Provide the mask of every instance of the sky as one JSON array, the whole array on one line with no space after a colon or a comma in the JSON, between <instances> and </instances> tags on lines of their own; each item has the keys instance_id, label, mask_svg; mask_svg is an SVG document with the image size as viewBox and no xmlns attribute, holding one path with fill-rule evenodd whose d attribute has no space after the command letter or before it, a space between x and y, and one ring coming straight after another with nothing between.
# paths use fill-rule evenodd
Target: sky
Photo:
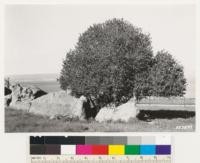
<instances>
[{"instance_id":1,"label":"sky","mask_svg":"<svg viewBox=\"0 0 200 163\"><path fill-rule=\"evenodd\" d=\"M62 62L65 57L67 51L74 48L80 34L84 32L91 25L95 23L101 23L109 19L116 18L122 18L128 21L135 26L140 27L144 33L150 33L152 40L152 44L154 53L163 49L169 51L178 62L183 65L186 78L188 82L188 96L194 96L195 66L195 6L193 5L173 4L163 5L7 5L5 11L5 75L48 73L59 73L62 67Z\"/></svg>"}]
</instances>

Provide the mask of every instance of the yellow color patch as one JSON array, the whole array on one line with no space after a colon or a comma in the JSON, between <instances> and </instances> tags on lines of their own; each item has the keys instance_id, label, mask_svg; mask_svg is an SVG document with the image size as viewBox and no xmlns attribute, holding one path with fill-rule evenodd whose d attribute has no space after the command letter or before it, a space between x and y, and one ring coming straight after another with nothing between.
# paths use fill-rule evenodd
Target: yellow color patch
<instances>
[{"instance_id":1,"label":"yellow color patch","mask_svg":"<svg viewBox=\"0 0 200 163\"><path fill-rule=\"evenodd\" d=\"M109 147L108 151L109 155L124 155L125 151L125 149L124 145L109 145Z\"/></svg>"}]
</instances>

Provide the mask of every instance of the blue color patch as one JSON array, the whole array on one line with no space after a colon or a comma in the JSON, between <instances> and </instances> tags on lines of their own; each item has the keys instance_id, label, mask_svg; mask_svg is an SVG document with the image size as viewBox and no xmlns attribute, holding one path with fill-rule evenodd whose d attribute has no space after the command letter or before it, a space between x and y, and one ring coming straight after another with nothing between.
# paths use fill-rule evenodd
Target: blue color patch
<instances>
[{"instance_id":1,"label":"blue color patch","mask_svg":"<svg viewBox=\"0 0 200 163\"><path fill-rule=\"evenodd\" d=\"M141 145L140 148L140 155L155 155L156 153L156 146L154 145Z\"/></svg>"}]
</instances>

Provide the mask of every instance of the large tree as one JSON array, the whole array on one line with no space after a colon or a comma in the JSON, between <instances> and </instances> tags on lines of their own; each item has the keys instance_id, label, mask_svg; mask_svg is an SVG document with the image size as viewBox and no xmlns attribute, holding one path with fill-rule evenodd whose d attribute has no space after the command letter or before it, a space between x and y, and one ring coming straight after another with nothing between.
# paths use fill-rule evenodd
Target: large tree
<instances>
[{"instance_id":1,"label":"large tree","mask_svg":"<svg viewBox=\"0 0 200 163\"><path fill-rule=\"evenodd\" d=\"M152 95L157 96L169 97L172 96L182 96L185 94L186 86L186 80L184 76L184 73L183 68L172 56L169 52L162 50L161 52L160 50L154 58L154 63L150 73L149 80L151 83L151 85Z\"/></svg>"},{"instance_id":2,"label":"large tree","mask_svg":"<svg viewBox=\"0 0 200 163\"><path fill-rule=\"evenodd\" d=\"M166 97L173 96L183 96L186 88L186 80L184 77L183 67L177 63L169 53L165 51L159 51L155 57L153 57L150 35L143 33L141 29L136 27L122 19L112 19L100 24L95 24L91 26L79 37L78 42L74 49L68 52L64 61L59 80L63 90L71 89L73 94L76 96L84 95L92 101L93 105L97 105L99 108L110 103L114 103L116 105L126 102L135 95L138 100L139 99L145 96L162 96Z\"/></svg>"},{"instance_id":3,"label":"large tree","mask_svg":"<svg viewBox=\"0 0 200 163\"><path fill-rule=\"evenodd\" d=\"M84 95L95 100L98 105L102 106L112 102L117 105L127 101L135 94L137 98L144 94L148 94L149 89L148 82L148 78L149 72L152 66L153 55L151 41L149 34L144 34L140 28L135 27L128 22L121 19L112 19L100 24L95 24L91 26L79 37L78 42L74 49L67 53L66 58L63 62L63 66L59 80L62 89L71 89L73 94L77 96Z\"/></svg>"}]
</instances>

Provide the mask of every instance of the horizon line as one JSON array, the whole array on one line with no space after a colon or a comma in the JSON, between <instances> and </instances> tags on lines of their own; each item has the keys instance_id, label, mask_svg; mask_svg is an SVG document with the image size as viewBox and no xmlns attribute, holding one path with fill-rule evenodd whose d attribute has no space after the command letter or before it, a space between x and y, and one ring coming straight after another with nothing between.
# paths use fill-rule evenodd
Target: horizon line
<instances>
[{"instance_id":1,"label":"horizon line","mask_svg":"<svg viewBox=\"0 0 200 163\"><path fill-rule=\"evenodd\" d=\"M50 74L58 74L58 75L60 74L55 72L53 73L48 72L50 73L45 72L47 73L43 72L41 73L33 73L27 74L29 73L16 74L4 74L4 78L6 76L13 76L26 75L37 75Z\"/></svg>"}]
</instances>

